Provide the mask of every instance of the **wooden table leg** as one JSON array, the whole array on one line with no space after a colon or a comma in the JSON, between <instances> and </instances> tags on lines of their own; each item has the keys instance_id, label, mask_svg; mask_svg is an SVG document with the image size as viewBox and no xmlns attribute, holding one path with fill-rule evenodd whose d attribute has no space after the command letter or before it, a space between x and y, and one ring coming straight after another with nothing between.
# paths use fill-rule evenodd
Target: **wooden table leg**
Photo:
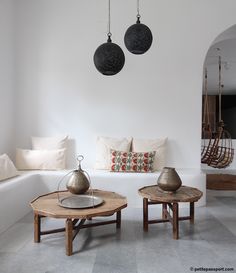
<instances>
[{"instance_id":1,"label":"wooden table leg","mask_svg":"<svg viewBox=\"0 0 236 273\"><path fill-rule=\"evenodd\" d=\"M144 231L146 231L147 233L148 229L148 200L147 198L143 198L143 227Z\"/></svg>"},{"instance_id":2,"label":"wooden table leg","mask_svg":"<svg viewBox=\"0 0 236 273\"><path fill-rule=\"evenodd\" d=\"M193 224L194 224L194 202L190 202L190 223Z\"/></svg>"},{"instance_id":3,"label":"wooden table leg","mask_svg":"<svg viewBox=\"0 0 236 273\"><path fill-rule=\"evenodd\" d=\"M41 218L39 214L34 213L34 241L35 243L39 243L40 241L41 225Z\"/></svg>"},{"instance_id":4,"label":"wooden table leg","mask_svg":"<svg viewBox=\"0 0 236 273\"><path fill-rule=\"evenodd\" d=\"M162 203L162 219L167 219L166 210L167 212L167 204L166 203Z\"/></svg>"},{"instance_id":5,"label":"wooden table leg","mask_svg":"<svg viewBox=\"0 0 236 273\"><path fill-rule=\"evenodd\" d=\"M66 242L66 255L70 256L71 254L72 256L73 248L73 223L71 219L67 219L66 222L65 232Z\"/></svg>"},{"instance_id":6,"label":"wooden table leg","mask_svg":"<svg viewBox=\"0 0 236 273\"><path fill-rule=\"evenodd\" d=\"M178 203L173 203L173 239L178 239L179 237L179 217L178 213L179 215L178 209L179 211L178 207Z\"/></svg>"},{"instance_id":7,"label":"wooden table leg","mask_svg":"<svg viewBox=\"0 0 236 273\"><path fill-rule=\"evenodd\" d=\"M116 214L116 227L118 230L121 226L121 211L118 211Z\"/></svg>"}]
</instances>

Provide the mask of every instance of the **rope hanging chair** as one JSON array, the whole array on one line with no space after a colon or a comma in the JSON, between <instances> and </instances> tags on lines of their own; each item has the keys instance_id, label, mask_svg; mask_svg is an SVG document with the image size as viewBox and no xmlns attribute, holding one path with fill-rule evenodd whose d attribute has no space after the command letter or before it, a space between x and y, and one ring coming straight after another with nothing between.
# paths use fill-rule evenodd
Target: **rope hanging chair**
<instances>
[{"instance_id":1,"label":"rope hanging chair","mask_svg":"<svg viewBox=\"0 0 236 273\"><path fill-rule=\"evenodd\" d=\"M206 164L214 168L226 168L232 163L234 155L234 151L232 143L232 139L230 133L225 129L225 125L222 119L221 110L221 98L223 86L221 82L221 56L219 56L219 87L218 85L219 91L219 121L216 133L214 138L210 128L208 128L209 124L209 120L206 128L204 128L204 120L203 121L203 126L204 130L202 131L206 134L208 133L210 138L207 146L203 144L201 162ZM209 119L208 100L207 102L206 111ZM205 90L207 90L207 82L205 79ZM205 92L206 96L207 98L207 92ZM204 109L205 111L205 104Z\"/></svg>"},{"instance_id":2,"label":"rope hanging chair","mask_svg":"<svg viewBox=\"0 0 236 273\"><path fill-rule=\"evenodd\" d=\"M234 150L232 145L232 141L230 133L226 130L224 128L224 124L222 120L222 122L218 128L217 136L211 149L211 153L208 161L207 164L212 167L217 168L225 168L229 166L232 163L234 155Z\"/></svg>"}]
</instances>

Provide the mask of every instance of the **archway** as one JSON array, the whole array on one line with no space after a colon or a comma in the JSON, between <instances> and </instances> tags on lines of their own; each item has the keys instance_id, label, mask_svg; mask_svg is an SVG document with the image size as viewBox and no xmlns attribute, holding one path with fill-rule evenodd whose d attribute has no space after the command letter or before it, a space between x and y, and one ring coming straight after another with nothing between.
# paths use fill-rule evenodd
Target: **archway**
<instances>
[{"instance_id":1,"label":"archway","mask_svg":"<svg viewBox=\"0 0 236 273\"><path fill-rule=\"evenodd\" d=\"M217 134L217 130L219 115L219 107L221 110L223 119L225 124L225 128L231 133L233 149L236 147L236 69L236 25L234 25L229 28L216 37L216 38L211 45L206 55L204 66L204 71L207 69L207 80L208 102L210 126L213 137ZM200 166L207 174L207 186L209 189L209 177L213 177L214 180L220 182L219 188L225 189L227 188L232 189L236 189L236 158L235 155L233 161L227 166L224 169L214 168L205 163ZM221 57L222 94L220 104L219 101L219 81L218 77L219 73L219 56ZM204 72L203 83L203 102L204 100L204 93L206 81ZM202 136L202 148L206 143L206 135ZM204 121L204 116L202 113L202 121ZM203 113L204 111L204 102L203 104ZM228 185L232 182L232 185ZM221 181L223 178L224 182ZM220 176L219 174L224 174Z\"/></svg>"}]
</instances>

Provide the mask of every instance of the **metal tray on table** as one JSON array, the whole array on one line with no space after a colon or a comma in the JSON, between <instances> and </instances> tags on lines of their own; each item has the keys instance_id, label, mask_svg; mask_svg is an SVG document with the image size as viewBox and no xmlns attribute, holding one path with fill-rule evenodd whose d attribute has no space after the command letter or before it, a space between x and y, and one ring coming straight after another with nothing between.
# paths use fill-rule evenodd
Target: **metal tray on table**
<instances>
[{"instance_id":1,"label":"metal tray on table","mask_svg":"<svg viewBox=\"0 0 236 273\"><path fill-rule=\"evenodd\" d=\"M58 200L59 205L62 207L72 209L79 209L92 208L100 205L103 203L103 199L99 197L90 195L71 195L73 196L66 197Z\"/></svg>"}]
</instances>

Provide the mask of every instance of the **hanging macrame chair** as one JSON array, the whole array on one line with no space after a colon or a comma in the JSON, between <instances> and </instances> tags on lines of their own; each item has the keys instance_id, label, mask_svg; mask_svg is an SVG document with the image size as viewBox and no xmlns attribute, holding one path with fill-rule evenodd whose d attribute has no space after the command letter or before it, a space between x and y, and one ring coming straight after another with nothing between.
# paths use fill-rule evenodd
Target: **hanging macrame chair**
<instances>
[{"instance_id":1,"label":"hanging macrame chair","mask_svg":"<svg viewBox=\"0 0 236 273\"><path fill-rule=\"evenodd\" d=\"M225 129L224 130L224 125L223 121L221 121L218 126L217 133L212 146L211 149L210 156L209 156L207 164L212 167L217 168L225 168L229 166L232 162L234 154L234 150L232 145L232 141L230 133Z\"/></svg>"},{"instance_id":2,"label":"hanging macrame chair","mask_svg":"<svg viewBox=\"0 0 236 273\"><path fill-rule=\"evenodd\" d=\"M212 167L215 168L226 168L232 163L234 155L234 151L232 143L232 139L230 133L225 129L225 125L222 119L221 110L221 99L223 86L221 83L221 56L219 56L219 87L218 85L219 91L219 123L217 129L217 131L213 139L210 140L207 148L205 148L206 150L204 158L202 156L202 163L206 163L207 165Z\"/></svg>"},{"instance_id":3,"label":"hanging macrame chair","mask_svg":"<svg viewBox=\"0 0 236 273\"><path fill-rule=\"evenodd\" d=\"M209 157L212 146L212 141L213 143L212 136L212 132L209 115L209 106L207 90L207 70L205 67L205 77L203 89L204 89L204 101L203 106L204 104L203 112L202 131L202 137L201 156L201 163L203 163L203 164L208 162Z\"/></svg>"}]
</instances>

